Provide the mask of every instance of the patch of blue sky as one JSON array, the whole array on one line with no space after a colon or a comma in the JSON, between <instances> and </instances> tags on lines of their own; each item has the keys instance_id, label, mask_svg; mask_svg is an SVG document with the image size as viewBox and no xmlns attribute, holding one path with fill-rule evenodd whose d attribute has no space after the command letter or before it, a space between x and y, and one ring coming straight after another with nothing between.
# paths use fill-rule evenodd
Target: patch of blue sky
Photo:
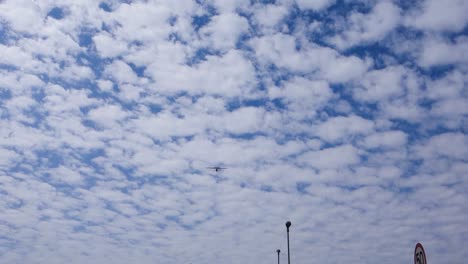
<instances>
[{"instance_id":1,"label":"patch of blue sky","mask_svg":"<svg viewBox=\"0 0 468 264\"><path fill-rule=\"evenodd\" d=\"M7 174L14 178L16 178L16 174L26 174L28 175L34 172L37 167L33 165L31 161L26 159L21 159L16 162L9 167L8 170ZM3 148L6 149L13 150L14 152L14 149L7 148ZM20 154L20 152L17 153Z\"/></svg>"},{"instance_id":2,"label":"patch of blue sky","mask_svg":"<svg viewBox=\"0 0 468 264\"><path fill-rule=\"evenodd\" d=\"M115 28L115 27L119 27L121 25L117 24L111 25L109 23L103 22L101 25L100 31L101 30L103 32L108 32L106 33L112 34L112 33Z\"/></svg>"},{"instance_id":3,"label":"patch of blue sky","mask_svg":"<svg viewBox=\"0 0 468 264\"><path fill-rule=\"evenodd\" d=\"M182 136L170 136L170 140L168 141L175 142L181 142L179 141L187 142L191 141L196 137L193 135L184 135Z\"/></svg>"},{"instance_id":4,"label":"patch of blue sky","mask_svg":"<svg viewBox=\"0 0 468 264\"><path fill-rule=\"evenodd\" d=\"M198 48L192 57L188 58L186 64L189 66L193 66L198 64L207 60L207 58L212 56L216 56L220 57L222 54L222 52L218 50L209 48Z\"/></svg>"},{"instance_id":5,"label":"patch of blue sky","mask_svg":"<svg viewBox=\"0 0 468 264\"><path fill-rule=\"evenodd\" d=\"M457 68L457 65L450 63L434 65L429 67L423 67L419 66L415 57L415 54L407 52L400 52L398 53L392 52L393 46L398 46L398 40L391 40L391 36L387 43L361 46L353 48L351 51L347 51L346 53L356 55L352 53L360 50L366 50L368 46L370 47L369 49L371 52L374 45L380 46L379 48L383 52L388 51L387 55L391 55L393 59L395 59L397 63L416 70L423 75L427 76L434 80L435 79L439 79ZM401 40L403 39L417 41L421 41L424 36L422 31L410 29L405 27L398 27L395 34L399 36ZM377 58L376 62L379 62L378 58L381 56L380 50L375 50L375 54L369 53L374 59ZM380 69L379 64L378 63L376 69ZM465 31L463 36L468 35ZM459 37L458 33L455 37ZM400 37L405 36L402 38Z\"/></svg>"},{"instance_id":6,"label":"patch of blue sky","mask_svg":"<svg viewBox=\"0 0 468 264\"><path fill-rule=\"evenodd\" d=\"M9 209L18 209L22 207L24 206L22 205L26 205L25 204L24 200L20 199L14 199L12 202L11 200L7 202L7 205Z\"/></svg>"},{"instance_id":7,"label":"patch of blue sky","mask_svg":"<svg viewBox=\"0 0 468 264\"><path fill-rule=\"evenodd\" d=\"M133 63L127 63L136 74L139 77L143 77L144 75L145 69L146 71L146 66L138 66Z\"/></svg>"},{"instance_id":8,"label":"patch of blue sky","mask_svg":"<svg viewBox=\"0 0 468 264\"><path fill-rule=\"evenodd\" d=\"M340 94L340 98L348 102L352 108L352 112L357 115L369 120L375 120L380 114L379 107L379 103L364 102L360 102L355 100L350 92L345 86L341 84L331 86L334 92ZM392 128L400 130L404 132L408 135L408 140L412 141L421 137L421 126L422 124L415 120L416 121L407 120L399 118L390 118L393 124ZM340 113L336 112L333 108L333 104L329 104L323 110L331 116L340 115ZM423 107L429 109L431 104L427 103L419 105ZM440 131L443 131L442 127Z\"/></svg>"},{"instance_id":9,"label":"patch of blue sky","mask_svg":"<svg viewBox=\"0 0 468 264\"><path fill-rule=\"evenodd\" d=\"M90 78L83 78L78 80L52 76L43 75L40 77L42 81L59 85L60 86L67 90L76 89L86 89L94 86L95 80Z\"/></svg>"},{"instance_id":10,"label":"patch of blue sky","mask_svg":"<svg viewBox=\"0 0 468 264\"><path fill-rule=\"evenodd\" d=\"M112 12L111 6L105 2L101 2L99 5L99 8L107 12Z\"/></svg>"},{"instance_id":11,"label":"patch of blue sky","mask_svg":"<svg viewBox=\"0 0 468 264\"><path fill-rule=\"evenodd\" d=\"M0 63L0 71L11 72L17 71L18 69L18 67L12 65L6 64L4 64Z\"/></svg>"},{"instance_id":12,"label":"patch of blue sky","mask_svg":"<svg viewBox=\"0 0 468 264\"><path fill-rule=\"evenodd\" d=\"M411 142L421 139L421 138L431 136L427 134L424 136L425 133L422 133L421 128L422 128L422 124L418 122L411 122L407 120L399 119L391 119L392 123L393 121L393 126L391 126L395 129L400 130L406 133L408 137L408 141Z\"/></svg>"},{"instance_id":13,"label":"patch of blue sky","mask_svg":"<svg viewBox=\"0 0 468 264\"><path fill-rule=\"evenodd\" d=\"M445 133L454 132L467 133L467 131L466 131L468 127L466 123L468 122L467 118L465 116L464 120L460 120L460 125L454 128L455 127L447 127L446 125L442 124L434 124L429 127L424 127L424 131L420 135L422 138L436 135L440 135Z\"/></svg>"},{"instance_id":14,"label":"patch of blue sky","mask_svg":"<svg viewBox=\"0 0 468 264\"><path fill-rule=\"evenodd\" d=\"M95 122L91 120L87 119L85 119L81 121L82 125L88 128L90 128L94 130L100 131L104 130L103 128L99 127L99 125Z\"/></svg>"},{"instance_id":15,"label":"patch of blue sky","mask_svg":"<svg viewBox=\"0 0 468 264\"><path fill-rule=\"evenodd\" d=\"M239 50L249 50L250 48L248 41L255 35L255 31L254 34L248 33L241 34L238 39L236 43L235 44L235 48Z\"/></svg>"},{"instance_id":16,"label":"patch of blue sky","mask_svg":"<svg viewBox=\"0 0 468 264\"><path fill-rule=\"evenodd\" d=\"M442 78L456 69L457 69L457 66L453 64L448 63L444 65L442 64L424 68L423 67L419 68L419 71L423 74L430 77L433 80L441 79Z\"/></svg>"},{"instance_id":17,"label":"patch of blue sky","mask_svg":"<svg viewBox=\"0 0 468 264\"><path fill-rule=\"evenodd\" d=\"M270 4L275 4L279 1L275 0L251 0L252 3L265 4L263 5Z\"/></svg>"},{"instance_id":18,"label":"patch of blue sky","mask_svg":"<svg viewBox=\"0 0 468 264\"><path fill-rule=\"evenodd\" d=\"M29 118L30 119L26 120L20 122L25 125L30 127L39 128L44 122L47 117L47 113L46 113L42 111L37 111L35 107L30 107L30 108L23 110L23 112L24 116Z\"/></svg>"},{"instance_id":19,"label":"patch of blue sky","mask_svg":"<svg viewBox=\"0 0 468 264\"><path fill-rule=\"evenodd\" d=\"M315 11L309 10L301 10L297 7L292 8L294 9L288 10L290 11L287 15L283 20L286 25L288 29L288 32L294 32L297 28L306 24L306 25L312 22L317 21L322 19L322 15L319 13ZM297 23L300 22L302 23Z\"/></svg>"},{"instance_id":20,"label":"patch of blue sky","mask_svg":"<svg viewBox=\"0 0 468 264\"><path fill-rule=\"evenodd\" d=\"M93 48L92 49L85 52L80 52L76 57L76 62L80 65L82 65L89 66L97 78L103 77L102 76L102 74L105 68L108 64L112 63L113 60L108 58L102 58L98 55L97 51Z\"/></svg>"},{"instance_id":21,"label":"patch of blue sky","mask_svg":"<svg viewBox=\"0 0 468 264\"><path fill-rule=\"evenodd\" d=\"M404 11L404 12L411 11L422 8L422 4L424 3L424 0L396 0L395 3L397 3L398 7Z\"/></svg>"},{"instance_id":22,"label":"patch of blue sky","mask_svg":"<svg viewBox=\"0 0 468 264\"><path fill-rule=\"evenodd\" d=\"M124 214L122 211L118 209L117 205L114 204L114 202L108 200L104 198L105 199L102 199L103 204L105 209L113 212L119 215L126 216L126 217L129 215ZM109 235L112 237L112 234Z\"/></svg>"},{"instance_id":23,"label":"patch of blue sky","mask_svg":"<svg viewBox=\"0 0 468 264\"><path fill-rule=\"evenodd\" d=\"M371 119L375 118L378 113L378 104L373 102L361 102L357 100L353 97L352 89L352 85L346 84L331 84L330 87L335 94L339 96L339 99L346 101L351 107L350 111L366 119ZM332 116L342 114L336 109L334 104L327 104L323 109L326 113Z\"/></svg>"},{"instance_id":24,"label":"patch of blue sky","mask_svg":"<svg viewBox=\"0 0 468 264\"><path fill-rule=\"evenodd\" d=\"M178 32L172 32L168 35L167 40L168 40L174 43L179 43L183 45L190 45L190 43L189 43L185 40L183 38Z\"/></svg>"},{"instance_id":25,"label":"patch of blue sky","mask_svg":"<svg viewBox=\"0 0 468 264\"><path fill-rule=\"evenodd\" d=\"M82 30L78 36L78 44L82 47L88 48L92 47L93 43L93 39L92 39L95 32L94 31ZM85 54L87 53L82 53Z\"/></svg>"},{"instance_id":26,"label":"patch of blue sky","mask_svg":"<svg viewBox=\"0 0 468 264\"><path fill-rule=\"evenodd\" d=\"M12 249L18 246L19 242L19 241L10 237L4 236L0 236L0 256L1 256L7 252L7 251ZM0 226L2 225L0 222Z\"/></svg>"},{"instance_id":27,"label":"patch of blue sky","mask_svg":"<svg viewBox=\"0 0 468 264\"><path fill-rule=\"evenodd\" d=\"M468 23L463 29L463 30L456 32L443 32L442 35L443 36L447 37L448 39L449 40L453 43L456 39L460 37L464 37L468 36Z\"/></svg>"},{"instance_id":28,"label":"patch of blue sky","mask_svg":"<svg viewBox=\"0 0 468 264\"><path fill-rule=\"evenodd\" d=\"M10 230L15 231L19 228L17 224L15 225L14 223L0 219L0 226L4 226L8 228ZM9 238L13 240L15 240L11 238L11 237Z\"/></svg>"},{"instance_id":29,"label":"patch of blue sky","mask_svg":"<svg viewBox=\"0 0 468 264\"><path fill-rule=\"evenodd\" d=\"M76 225L72 227L72 233L93 233L91 232L93 231L88 228L93 226L93 223L89 222L88 222L81 225Z\"/></svg>"},{"instance_id":30,"label":"patch of blue sky","mask_svg":"<svg viewBox=\"0 0 468 264\"><path fill-rule=\"evenodd\" d=\"M361 45L357 45L347 49L342 54L346 56L350 56L354 55L355 56L363 59L368 58L372 58L374 62L374 69L380 69L384 68L389 65L381 59L385 56L390 56L397 60L400 59L406 59L404 57L400 58L394 53L390 47L384 43L380 42L375 43L365 43Z\"/></svg>"},{"instance_id":31,"label":"patch of blue sky","mask_svg":"<svg viewBox=\"0 0 468 264\"><path fill-rule=\"evenodd\" d=\"M269 100L265 98L253 99L244 99L237 97L227 101L225 106L227 111L233 111L240 108L245 107L263 107L268 101Z\"/></svg>"},{"instance_id":32,"label":"patch of blue sky","mask_svg":"<svg viewBox=\"0 0 468 264\"><path fill-rule=\"evenodd\" d=\"M194 30L198 31L199 29L208 24L211 20L211 18L213 14L209 15L210 14L203 14L205 15L194 16L192 20L192 23L194 27Z\"/></svg>"},{"instance_id":33,"label":"patch of blue sky","mask_svg":"<svg viewBox=\"0 0 468 264\"><path fill-rule=\"evenodd\" d=\"M52 178L50 174L46 174L41 177L42 181L52 186L57 193L61 193L66 196L69 197L75 197L75 198L80 196L80 194L76 192L76 189L80 186L76 184L67 183L53 179ZM45 206L45 207L41 209L47 209L47 206Z\"/></svg>"},{"instance_id":34,"label":"patch of blue sky","mask_svg":"<svg viewBox=\"0 0 468 264\"><path fill-rule=\"evenodd\" d=\"M308 187L312 185L311 184L310 182L296 182L296 188L297 192L298 192L302 194L306 194L308 193L307 190Z\"/></svg>"},{"instance_id":35,"label":"patch of blue sky","mask_svg":"<svg viewBox=\"0 0 468 264\"><path fill-rule=\"evenodd\" d=\"M64 164L63 153L61 150L53 149L45 149L41 150L35 150L34 153L40 162L40 163L36 164L36 166L39 165L49 168L55 168L61 165L62 164Z\"/></svg>"},{"instance_id":36,"label":"patch of blue sky","mask_svg":"<svg viewBox=\"0 0 468 264\"><path fill-rule=\"evenodd\" d=\"M138 175L135 169L127 169L129 168L122 169L122 166L117 166L113 165L123 172L127 180L139 188L147 184L148 185L160 185L167 186L171 189L172 189L173 181L174 180L170 178L170 175L164 174L155 174L157 173L150 174L146 174ZM131 189L135 187L125 187L121 190L125 190L125 188L129 188Z\"/></svg>"},{"instance_id":37,"label":"patch of blue sky","mask_svg":"<svg viewBox=\"0 0 468 264\"><path fill-rule=\"evenodd\" d=\"M14 36L12 36L7 23L1 20L0 21L0 44L1 44L5 45L14 40Z\"/></svg>"},{"instance_id":38,"label":"patch of blue sky","mask_svg":"<svg viewBox=\"0 0 468 264\"><path fill-rule=\"evenodd\" d=\"M65 12L63 8L58 7L54 7L48 12L47 16L49 16L55 19L60 20L64 18L65 16Z\"/></svg>"},{"instance_id":39,"label":"patch of blue sky","mask_svg":"<svg viewBox=\"0 0 468 264\"><path fill-rule=\"evenodd\" d=\"M12 98L12 94L10 89L6 88L0 86L0 102L5 101L6 101Z\"/></svg>"},{"instance_id":40,"label":"patch of blue sky","mask_svg":"<svg viewBox=\"0 0 468 264\"><path fill-rule=\"evenodd\" d=\"M86 164L92 164L95 162L94 159L100 157L105 156L105 150L101 148L95 148L89 149L87 148L82 150L76 149L74 149L73 152L76 153L75 157L79 159L82 162Z\"/></svg>"},{"instance_id":41,"label":"patch of blue sky","mask_svg":"<svg viewBox=\"0 0 468 264\"><path fill-rule=\"evenodd\" d=\"M308 74L303 74L295 72L293 72L287 69L280 67L274 63L270 63L264 68L259 68L259 65L255 64L254 65L255 69L260 72L259 76L262 77L271 79L276 86L280 86L285 82L291 79L291 78L300 77L307 77Z\"/></svg>"},{"instance_id":42,"label":"patch of blue sky","mask_svg":"<svg viewBox=\"0 0 468 264\"><path fill-rule=\"evenodd\" d=\"M177 215L173 215L165 216L165 218L167 221L176 223L180 225L181 223L180 216L179 218L180 212L179 215L175 216Z\"/></svg>"},{"instance_id":43,"label":"patch of blue sky","mask_svg":"<svg viewBox=\"0 0 468 264\"><path fill-rule=\"evenodd\" d=\"M323 141L321 145L320 146L320 150L328 149L338 147L343 145L344 144L348 143L352 144L356 144L358 140L363 138L363 136L356 135L354 136L350 136L346 138L340 139L333 141ZM318 140L322 140L320 138L316 137L311 137Z\"/></svg>"},{"instance_id":44,"label":"patch of blue sky","mask_svg":"<svg viewBox=\"0 0 468 264\"><path fill-rule=\"evenodd\" d=\"M372 10L374 3L369 1L353 1L341 0L337 0L335 4L329 7L328 12L337 13L335 14L341 16L345 17L349 15L350 13L355 12L364 13L364 14L368 13Z\"/></svg>"},{"instance_id":45,"label":"patch of blue sky","mask_svg":"<svg viewBox=\"0 0 468 264\"><path fill-rule=\"evenodd\" d=\"M253 133L225 133L225 137L226 136L233 139L246 140L252 140L258 137L266 136L268 134L264 132L255 132Z\"/></svg>"},{"instance_id":46,"label":"patch of blue sky","mask_svg":"<svg viewBox=\"0 0 468 264\"><path fill-rule=\"evenodd\" d=\"M96 184L101 180L98 178L93 176L87 175L84 177L83 184L79 186L81 188L89 190L90 190L97 185ZM105 175L105 170L101 169L99 166L93 165L89 165L92 166L93 166L95 170L95 173L97 173L101 175Z\"/></svg>"},{"instance_id":47,"label":"patch of blue sky","mask_svg":"<svg viewBox=\"0 0 468 264\"><path fill-rule=\"evenodd\" d=\"M153 114L157 114L163 111L164 110L164 106L160 104L151 103L150 102L147 106L151 113Z\"/></svg>"}]
</instances>

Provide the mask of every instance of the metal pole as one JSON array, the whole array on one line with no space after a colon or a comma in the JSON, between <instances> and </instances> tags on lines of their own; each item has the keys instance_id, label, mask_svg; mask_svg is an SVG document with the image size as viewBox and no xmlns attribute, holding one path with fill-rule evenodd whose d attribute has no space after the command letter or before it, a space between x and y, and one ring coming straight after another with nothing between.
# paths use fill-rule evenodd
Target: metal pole
<instances>
[{"instance_id":1,"label":"metal pole","mask_svg":"<svg viewBox=\"0 0 468 264\"><path fill-rule=\"evenodd\" d=\"M277 250L278 264L280 264L280 249L277 249Z\"/></svg>"},{"instance_id":2,"label":"metal pole","mask_svg":"<svg viewBox=\"0 0 468 264\"><path fill-rule=\"evenodd\" d=\"M288 264L290 264L290 253L289 238L289 227L291 226L291 222L289 221L286 222L287 234L287 240L288 256Z\"/></svg>"}]
</instances>

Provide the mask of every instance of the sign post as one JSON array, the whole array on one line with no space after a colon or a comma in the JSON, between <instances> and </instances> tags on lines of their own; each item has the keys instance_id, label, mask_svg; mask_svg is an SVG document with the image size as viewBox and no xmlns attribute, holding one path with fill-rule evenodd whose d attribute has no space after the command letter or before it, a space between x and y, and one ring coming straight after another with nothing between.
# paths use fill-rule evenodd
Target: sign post
<instances>
[{"instance_id":1,"label":"sign post","mask_svg":"<svg viewBox=\"0 0 468 264\"><path fill-rule=\"evenodd\" d=\"M414 257L414 264L427 264L426 256L425 253L424 249L421 243L417 243L416 248L415 246Z\"/></svg>"}]
</instances>

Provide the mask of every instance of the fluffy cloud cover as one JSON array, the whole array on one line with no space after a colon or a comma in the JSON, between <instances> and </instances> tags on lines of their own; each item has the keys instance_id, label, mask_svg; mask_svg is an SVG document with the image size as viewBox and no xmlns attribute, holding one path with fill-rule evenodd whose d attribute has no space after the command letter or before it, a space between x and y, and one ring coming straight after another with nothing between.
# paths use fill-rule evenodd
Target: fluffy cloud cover
<instances>
[{"instance_id":1,"label":"fluffy cloud cover","mask_svg":"<svg viewBox=\"0 0 468 264\"><path fill-rule=\"evenodd\" d=\"M281 249L281 262L287 261L285 221L291 220L291 259L293 263L387 263L411 263L416 242L424 244L429 262L463 264L468 257L467 245L468 193L468 65L466 1L279 0L275 1L221 0L99 1L88 0L30 1L3 0L0 5L0 263L168 263L276 263L276 249ZM229 168L218 173L206 168L216 166Z\"/></svg>"}]
</instances>

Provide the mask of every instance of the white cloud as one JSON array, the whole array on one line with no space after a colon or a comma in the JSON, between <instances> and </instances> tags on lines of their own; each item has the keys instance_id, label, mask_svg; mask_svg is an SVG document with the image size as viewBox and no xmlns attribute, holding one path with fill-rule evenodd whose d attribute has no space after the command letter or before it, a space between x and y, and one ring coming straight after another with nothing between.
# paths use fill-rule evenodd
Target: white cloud
<instances>
[{"instance_id":1,"label":"white cloud","mask_svg":"<svg viewBox=\"0 0 468 264\"><path fill-rule=\"evenodd\" d=\"M11 110L18 109L18 110L22 110L27 108L30 107L36 103L36 101L29 97L23 96L19 96L12 98L13 99L7 101L6 106L8 108Z\"/></svg>"},{"instance_id":2,"label":"white cloud","mask_svg":"<svg viewBox=\"0 0 468 264\"><path fill-rule=\"evenodd\" d=\"M57 117L56 114L64 112L74 112L74 114L78 114L81 107L87 107L95 105L98 101L89 97L87 91L83 90L67 90L61 86L52 84L47 86L46 92L46 96L44 98L44 108L52 114L50 117Z\"/></svg>"},{"instance_id":3,"label":"white cloud","mask_svg":"<svg viewBox=\"0 0 468 264\"><path fill-rule=\"evenodd\" d=\"M263 124L263 120L264 110L261 108L247 107L236 109L236 110L225 115L222 119L227 132L236 134L247 133L254 133L260 130Z\"/></svg>"},{"instance_id":4,"label":"white cloud","mask_svg":"<svg viewBox=\"0 0 468 264\"><path fill-rule=\"evenodd\" d=\"M270 4L266 6L266 7L262 5L257 7L254 18L261 27L266 27L264 28L272 30L274 29L269 29L276 26L279 22L283 20L288 13L289 11L287 7L283 5L276 5Z\"/></svg>"},{"instance_id":5,"label":"white cloud","mask_svg":"<svg viewBox=\"0 0 468 264\"><path fill-rule=\"evenodd\" d=\"M468 55L468 39L465 37L458 37L453 43L446 40L442 40L437 38L429 38L424 41L423 44L419 59L419 64L424 67L428 67L441 65L456 64L465 64L466 66Z\"/></svg>"},{"instance_id":6,"label":"white cloud","mask_svg":"<svg viewBox=\"0 0 468 264\"><path fill-rule=\"evenodd\" d=\"M97 123L98 125L106 128L110 128L115 125L119 121L126 117L127 115L124 110L122 110L120 106L114 105L105 105L94 109L90 110L88 114L88 118L93 121Z\"/></svg>"},{"instance_id":7,"label":"white cloud","mask_svg":"<svg viewBox=\"0 0 468 264\"><path fill-rule=\"evenodd\" d=\"M59 167L55 169L51 170L50 169L51 178L55 181L72 185L78 185L82 184L83 180L83 178L80 174L80 173L75 170L78 168L70 168L62 166Z\"/></svg>"},{"instance_id":8,"label":"white cloud","mask_svg":"<svg viewBox=\"0 0 468 264\"><path fill-rule=\"evenodd\" d=\"M404 132L398 131L387 131L383 132L379 132L368 136L363 140L363 145L367 148L400 148L404 146L407 142L407 136Z\"/></svg>"},{"instance_id":9,"label":"white cloud","mask_svg":"<svg viewBox=\"0 0 468 264\"><path fill-rule=\"evenodd\" d=\"M427 0L418 6L399 8L400 2L359 0L328 9L336 1L304 1L284 0L266 3L245 0L100 2L91 0L21 1L0 2L0 195L0 254L4 263L154 263L154 259L167 264L198 262L212 263L222 259L225 264L276 262L275 248L285 249L284 222L291 219L293 255L296 262L372 262L377 251L386 248L381 263L406 263L416 242L421 240L435 263L463 263L466 257L464 232L467 182L466 66L462 59L466 40L459 31L464 28L460 10L452 10L456 2L447 2L431 23L422 19L438 4ZM321 43L329 36L342 37L350 35L348 47L359 45L358 49L341 51ZM46 15L55 7L63 9L64 17L60 20ZM205 168L217 165L228 167L224 172L214 172ZM398 31L400 11L408 30ZM200 56L199 49L206 49L217 55ZM195 21L206 19L207 24L198 29ZM455 32L456 36L449 41L446 34ZM382 49L368 49L378 42ZM362 15L352 8L370 11ZM443 53L444 47L458 55Z\"/></svg>"},{"instance_id":10,"label":"white cloud","mask_svg":"<svg viewBox=\"0 0 468 264\"><path fill-rule=\"evenodd\" d=\"M300 119L315 116L317 111L323 107L329 100L333 98L333 92L330 88L328 83L324 81L315 81L299 77L296 77L284 83L282 87L270 87L268 91L269 97L272 99L282 99L287 105L292 112L291 114L296 115L298 119Z\"/></svg>"},{"instance_id":11,"label":"white cloud","mask_svg":"<svg viewBox=\"0 0 468 264\"><path fill-rule=\"evenodd\" d=\"M3 147L0 152L0 169L3 169L4 167L8 167L12 165L13 165L14 161L20 156L15 152L7 149L3 149Z\"/></svg>"},{"instance_id":12,"label":"white cloud","mask_svg":"<svg viewBox=\"0 0 468 264\"><path fill-rule=\"evenodd\" d=\"M459 71L455 70L447 74L441 78L427 82L427 93L425 94L428 98L433 100L442 99L457 99L463 97L463 90L466 80L466 75L465 75Z\"/></svg>"},{"instance_id":13,"label":"white cloud","mask_svg":"<svg viewBox=\"0 0 468 264\"><path fill-rule=\"evenodd\" d=\"M250 1L248 0L210 0L217 9L222 13L227 12L231 12L236 11L236 9L244 10L250 6Z\"/></svg>"},{"instance_id":14,"label":"white cloud","mask_svg":"<svg viewBox=\"0 0 468 264\"><path fill-rule=\"evenodd\" d=\"M327 49L323 51L323 55L325 55L321 61L323 64L322 68L323 76L327 79L334 83L338 83L347 82L356 79L360 78L366 71L370 63L362 60L357 57L353 56L338 56L333 50ZM322 54L316 54L321 57Z\"/></svg>"},{"instance_id":15,"label":"white cloud","mask_svg":"<svg viewBox=\"0 0 468 264\"><path fill-rule=\"evenodd\" d=\"M112 37L107 33L102 33L93 37L93 40L95 44L96 48L99 53L100 56L104 58L110 58L115 57L121 55L126 52L128 48L125 42L119 41Z\"/></svg>"},{"instance_id":16,"label":"white cloud","mask_svg":"<svg viewBox=\"0 0 468 264\"><path fill-rule=\"evenodd\" d=\"M118 60L112 62L112 64L108 65L104 71L104 73L113 79L117 81L117 83L121 84L128 83L135 83L138 81L138 77L136 74L129 65L122 61Z\"/></svg>"},{"instance_id":17,"label":"white cloud","mask_svg":"<svg viewBox=\"0 0 468 264\"><path fill-rule=\"evenodd\" d=\"M456 32L462 30L466 25L468 21L466 14L468 11L468 3L463 0L450 0L444 1L429 0L421 2L421 7L409 13L407 17L404 18L407 25L421 29L435 31L452 31Z\"/></svg>"},{"instance_id":18,"label":"white cloud","mask_svg":"<svg viewBox=\"0 0 468 264\"><path fill-rule=\"evenodd\" d=\"M116 26L113 31L117 39L122 40L122 43L127 43L133 41L140 41L144 43L162 40L167 37L170 32L170 27L168 20L171 15L171 11L167 5L163 3L155 3L148 5L147 3L139 2L133 2L129 4L123 2L115 11L110 14L112 24Z\"/></svg>"},{"instance_id":19,"label":"white cloud","mask_svg":"<svg viewBox=\"0 0 468 264\"><path fill-rule=\"evenodd\" d=\"M440 157L447 157L455 159L460 159L464 160L468 155L468 150L466 147L468 144L468 139L465 134L459 133L446 133L438 135L432 137L424 144L415 147L416 154L420 157L427 158L432 158L436 159Z\"/></svg>"},{"instance_id":20,"label":"white cloud","mask_svg":"<svg viewBox=\"0 0 468 264\"><path fill-rule=\"evenodd\" d=\"M320 124L315 127L316 134L322 139L329 142L334 142L339 141L350 138L357 135L364 135L370 133L374 129L374 125L372 121L363 118L355 115L345 117L341 116L330 118L325 122Z\"/></svg>"},{"instance_id":21,"label":"white cloud","mask_svg":"<svg viewBox=\"0 0 468 264\"><path fill-rule=\"evenodd\" d=\"M339 35L333 37L328 40L335 45L341 49L345 49L357 45L381 40L390 32L398 26L400 18L400 9L390 1L381 1L376 4L368 14L354 13L350 15L349 19L342 21L343 32Z\"/></svg>"},{"instance_id":22,"label":"white cloud","mask_svg":"<svg viewBox=\"0 0 468 264\"><path fill-rule=\"evenodd\" d=\"M335 83L346 82L360 77L368 69L368 63L354 56L342 56L337 52L330 48L315 45L308 43L304 43L300 51L296 47L296 41L300 41L290 35L282 34L276 34L272 36L265 36L251 40L250 43L260 61L265 65L272 63L278 66L294 72L314 74L319 79L326 79Z\"/></svg>"},{"instance_id":23,"label":"white cloud","mask_svg":"<svg viewBox=\"0 0 468 264\"><path fill-rule=\"evenodd\" d=\"M19 1L14 4L10 2L0 4L0 17L2 17L2 20L8 22L9 24L14 30L22 32L34 34L41 30L42 28L46 10L41 10L34 2L24 1Z\"/></svg>"},{"instance_id":24,"label":"white cloud","mask_svg":"<svg viewBox=\"0 0 468 264\"><path fill-rule=\"evenodd\" d=\"M202 37L202 43L206 38L207 42L205 45L211 48L218 49L223 51L235 48L237 42L239 38L243 34L248 33L249 25L247 19L244 18L235 13L222 13L222 14L212 17L210 23L203 27L199 31Z\"/></svg>"},{"instance_id":25,"label":"white cloud","mask_svg":"<svg viewBox=\"0 0 468 264\"><path fill-rule=\"evenodd\" d=\"M107 80L98 80L97 82L98 86L100 89L101 90L107 92L111 91L113 87L113 83L111 81Z\"/></svg>"},{"instance_id":26,"label":"white cloud","mask_svg":"<svg viewBox=\"0 0 468 264\"><path fill-rule=\"evenodd\" d=\"M153 64L157 65L176 64L183 64L187 61L194 51L195 47L190 47L179 43L175 43L168 41L161 41L156 43L141 47L132 47L131 52L123 56L125 61L133 63L139 67L146 66Z\"/></svg>"},{"instance_id":27,"label":"white cloud","mask_svg":"<svg viewBox=\"0 0 468 264\"><path fill-rule=\"evenodd\" d=\"M295 1L300 9L304 9L305 10L309 9L316 10L320 10L325 8L333 4L334 4L335 0L295 0Z\"/></svg>"},{"instance_id":28,"label":"white cloud","mask_svg":"<svg viewBox=\"0 0 468 264\"><path fill-rule=\"evenodd\" d=\"M456 99L448 100L443 100L436 103L432 106L431 113L437 116L451 116L464 115L468 113L468 100L465 98L460 98Z\"/></svg>"},{"instance_id":29,"label":"white cloud","mask_svg":"<svg viewBox=\"0 0 468 264\"><path fill-rule=\"evenodd\" d=\"M19 68L21 68L25 66L23 65L38 64L36 63L31 55L16 47L7 46L0 44L0 52L4 55L0 58L0 62L3 64L15 66Z\"/></svg>"},{"instance_id":30,"label":"white cloud","mask_svg":"<svg viewBox=\"0 0 468 264\"><path fill-rule=\"evenodd\" d=\"M303 163L318 169L334 169L346 167L355 164L359 163L360 157L359 150L351 145L341 145L336 147L328 148L317 151L313 151L307 152L300 156L299 160Z\"/></svg>"},{"instance_id":31,"label":"white cloud","mask_svg":"<svg viewBox=\"0 0 468 264\"><path fill-rule=\"evenodd\" d=\"M147 69L147 74L158 84L156 90L159 92L173 94L183 91L193 94L200 94L204 93L228 96L240 96L238 95L248 96L252 93L256 85L255 72L251 61L247 60L239 51L232 50L221 56L210 56L204 61L192 67L185 65L170 64L160 68L158 64L153 64Z\"/></svg>"},{"instance_id":32,"label":"white cloud","mask_svg":"<svg viewBox=\"0 0 468 264\"><path fill-rule=\"evenodd\" d=\"M85 66L71 65L64 68L60 75L62 77L66 80L69 81L78 81L92 79L94 78L94 74L92 70L88 67Z\"/></svg>"},{"instance_id":33,"label":"white cloud","mask_svg":"<svg viewBox=\"0 0 468 264\"><path fill-rule=\"evenodd\" d=\"M406 81L407 69L400 67L389 67L383 69L377 70L373 70L366 73L363 79L359 80L358 88L353 90L355 97L361 100L370 101L379 101L392 98L397 97L403 94L405 89L405 85L404 82Z\"/></svg>"}]
</instances>

